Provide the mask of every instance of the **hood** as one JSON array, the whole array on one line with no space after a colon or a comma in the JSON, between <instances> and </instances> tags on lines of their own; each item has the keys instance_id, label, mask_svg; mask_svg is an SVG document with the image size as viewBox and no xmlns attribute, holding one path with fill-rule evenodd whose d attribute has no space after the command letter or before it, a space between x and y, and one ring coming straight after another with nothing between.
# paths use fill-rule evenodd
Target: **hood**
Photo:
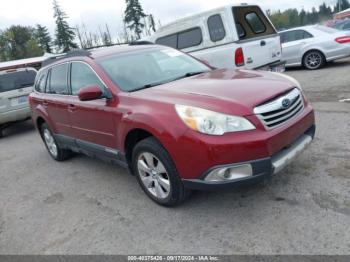
<instances>
[{"instance_id":1,"label":"hood","mask_svg":"<svg viewBox=\"0 0 350 262\"><path fill-rule=\"evenodd\" d=\"M242 70L226 70L225 69L212 71L195 76L183 79L133 93L148 99L175 104L182 104L200 107L220 112L241 115L248 115L253 114L254 107L283 94L295 87L295 84L281 75L274 73L260 71Z\"/></svg>"}]
</instances>

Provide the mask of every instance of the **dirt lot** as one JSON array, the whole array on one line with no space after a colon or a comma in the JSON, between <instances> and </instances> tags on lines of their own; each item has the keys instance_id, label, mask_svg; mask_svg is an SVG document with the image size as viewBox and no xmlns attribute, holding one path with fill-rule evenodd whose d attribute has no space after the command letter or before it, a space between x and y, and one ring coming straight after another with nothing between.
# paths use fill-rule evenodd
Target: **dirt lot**
<instances>
[{"instance_id":1,"label":"dirt lot","mask_svg":"<svg viewBox=\"0 0 350 262\"><path fill-rule=\"evenodd\" d=\"M180 207L169 209L158 206L146 198L133 177L119 167L82 156L78 156L64 163L57 163L52 160L29 122L8 129L6 138L0 140L0 254L9 254L203 254L350 254L350 103L338 103L339 99L350 98L350 59L328 65L325 69L313 72L297 69L286 72L299 80L316 110L318 130L314 143L283 173L253 187L217 193L199 192Z\"/></svg>"}]
</instances>

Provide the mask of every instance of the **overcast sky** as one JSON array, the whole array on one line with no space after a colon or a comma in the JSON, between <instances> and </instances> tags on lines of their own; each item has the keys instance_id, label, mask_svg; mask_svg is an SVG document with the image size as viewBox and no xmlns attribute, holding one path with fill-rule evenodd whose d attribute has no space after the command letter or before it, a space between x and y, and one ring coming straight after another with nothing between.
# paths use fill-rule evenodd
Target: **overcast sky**
<instances>
[{"instance_id":1,"label":"overcast sky","mask_svg":"<svg viewBox=\"0 0 350 262\"><path fill-rule=\"evenodd\" d=\"M302 9L300 8L310 9L321 4L323 0L245 0L241 1L231 0L140 0L145 12L154 14L155 18L160 20L164 24L180 17L212 8L228 4L245 2L257 4L261 5L264 10L268 9L275 10L280 9L295 8ZM121 27L121 14L125 7L125 0L57 0L69 17L69 22L71 26L84 22L89 30L93 31L97 30L98 26L107 23L110 27L112 35L116 36ZM0 6L0 29L4 29L13 24L28 25L34 25L38 23L45 25L53 32L54 26L52 4L52 0L2 0ZM337 0L324 0L327 4L335 4Z\"/></svg>"}]
</instances>

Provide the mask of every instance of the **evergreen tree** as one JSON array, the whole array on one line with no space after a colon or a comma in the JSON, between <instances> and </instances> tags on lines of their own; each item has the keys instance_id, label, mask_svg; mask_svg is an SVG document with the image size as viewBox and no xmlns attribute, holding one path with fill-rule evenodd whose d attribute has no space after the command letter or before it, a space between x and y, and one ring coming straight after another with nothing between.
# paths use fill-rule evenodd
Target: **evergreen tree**
<instances>
[{"instance_id":1,"label":"evergreen tree","mask_svg":"<svg viewBox=\"0 0 350 262\"><path fill-rule=\"evenodd\" d=\"M50 53L52 52L51 45L52 40L47 28L44 26L39 25L41 24L37 24L36 29L36 37L38 42L40 46L45 52Z\"/></svg>"},{"instance_id":2,"label":"evergreen tree","mask_svg":"<svg viewBox=\"0 0 350 262\"><path fill-rule=\"evenodd\" d=\"M125 16L124 20L127 25L129 29L134 31L137 37L137 39L141 39L140 38L142 31L142 30L145 26L141 21L142 18L146 17L146 15L143 10L141 5L138 0L126 0L126 5Z\"/></svg>"},{"instance_id":3,"label":"evergreen tree","mask_svg":"<svg viewBox=\"0 0 350 262\"><path fill-rule=\"evenodd\" d=\"M304 9L302 9L299 14L300 24L302 26L306 24L307 24L306 15L306 13Z\"/></svg>"},{"instance_id":4,"label":"evergreen tree","mask_svg":"<svg viewBox=\"0 0 350 262\"><path fill-rule=\"evenodd\" d=\"M54 16L56 20L55 43L60 50L61 51L66 52L70 50L78 47L76 43L74 43L75 33L73 29L71 28L66 20L68 17L58 4L57 0L53 0Z\"/></svg>"},{"instance_id":5,"label":"evergreen tree","mask_svg":"<svg viewBox=\"0 0 350 262\"><path fill-rule=\"evenodd\" d=\"M350 8L350 5L349 0L337 0L337 2L335 6L334 7L334 12L336 12L336 13L347 9Z\"/></svg>"},{"instance_id":6,"label":"evergreen tree","mask_svg":"<svg viewBox=\"0 0 350 262\"><path fill-rule=\"evenodd\" d=\"M17 25L16 26L12 26L0 33L0 60L4 61L11 60L27 58L43 55L43 50L39 45L36 38L35 33L35 28Z\"/></svg>"},{"instance_id":7,"label":"evergreen tree","mask_svg":"<svg viewBox=\"0 0 350 262\"><path fill-rule=\"evenodd\" d=\"M152 14L150 14L149 17L150 27L153 32L156 32L156 28L154 18Z\"/></svg>"}]
</instances>

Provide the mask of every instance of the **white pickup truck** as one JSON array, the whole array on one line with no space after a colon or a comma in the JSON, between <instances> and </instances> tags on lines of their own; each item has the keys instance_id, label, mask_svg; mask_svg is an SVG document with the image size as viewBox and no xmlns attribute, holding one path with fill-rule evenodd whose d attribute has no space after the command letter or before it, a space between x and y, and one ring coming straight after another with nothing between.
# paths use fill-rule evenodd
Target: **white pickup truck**
<instances>
[{"instance_id":1,"label":"white pickup truck","mask_svg":"<svg viewBox=\"0 0 350 262\"><path fill-rule=\"evenodd\" d=\"M177 20L167 25L162 27L153 35L142 40L179 49L218 68L262 69L278 72L284 71L284 63L281 59L282 52L281 47L280 38L276 30L269 19L264 13L259 6L253 5L241 4L239 5L232 5L214 9Z\"/></svg>"}]
</instances>

